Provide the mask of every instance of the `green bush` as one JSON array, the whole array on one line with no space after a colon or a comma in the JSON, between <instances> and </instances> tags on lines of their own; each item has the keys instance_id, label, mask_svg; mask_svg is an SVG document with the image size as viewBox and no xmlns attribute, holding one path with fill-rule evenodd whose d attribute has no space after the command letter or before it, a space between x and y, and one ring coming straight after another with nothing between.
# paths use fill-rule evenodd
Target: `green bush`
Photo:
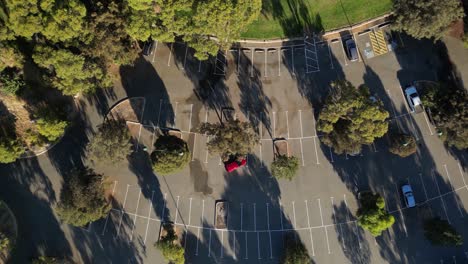
<instances>
[{"instance_id":1,"label":"green bush","mask_svg":"<svg viewBox=\"0 0 468 264\"><path fill-rule=\"evenodd\" d=\"M155 247L159 249L163 255L165 259L171 263L177 264L181 264L185 263L184 248L178 244L178 238L173 229L171 225L165 225L164 227L168 234L159 240L161 241L156 242Z\"/></svg>"},{"instance_id":2,"label":"green bush","mask_svg":"<svg viewBox=\"0 0 468 264\"><path fill-rule=\"evenodd\" d=\"M12 139L4 138L0 138L0 163L11 163L15 161L23 154L25 150L19 142L19 141Z\"/></svg>"},{"instance_id":3,"label":"green bush","mask_svg":"<svg viewBox=\"0 0 468 264\"><path fill-rule=\"evenodd\" d=\"M425 236L433 245L448 246L459 246L463 245L463 239L461 235L445 220L441 219L437 217L432 219L428 220L424 223L424 232Z\"/></svg>"},{"instance_id":4,"label":"green bush","mask_svg":"<svg viewBox=\"0 0 468 264\"><path fill-rule=\"evenodd\" d=\"M392 134L391 137L391 141L389 151L394 154L398 155L401 157L406 157L411 155L415 153L417 150L416 140L415 140L414 136L405 134Z\"/></svg>"},{"instance_id":5,"label":"green bush","mask_svg":"<svg viewBox=\"0 0 468 264\"><path fill-rule=\"evenodd\" d=\"M40 115L37 121L37 127L39 134L45 138L50 142L53 142L60 138L64 133L69 123L67 121L61 120L58 115L49 110L44 110Z\"/></svg>"},{"instance_id":6,"label":"green bush","mask_svg":"<svg viewBox=\"0 0 468 264\"><path fill-rule=\"evenodd\" d=\"M369 231L374 236L379 236L385 230L391 227L395 221L394 217L388 213L385 209L385 202L383 198L378 194L367 193L360 198L361 208L357 211L358 224L363 228Z\"/></svg>"},{"instance_id":7,"label":"green bush","mask_svg":"<svg viewBox=\"0 0 468 264\"><path fill-rule=\"evenodd\" d=\"M153 166L154 171L161 175L165 175L175 173L185 168L190 160L190 153L186 142L179 138L175 136L162 136L158 138L155 144L155 151L151 155Z\"/></svg>"},{"instance_id":8,"label":"green bush","mask_svg":"<svg viewBox=\"0 0 468 264\"><path fill-rule=\"evenodd\" d=\"M10 239L2 232L0 232L0 252L6 250L8 250L10 247Z\"/></svg>"},{"instance_id":9,"label":"green bush","mask_svg":"<svg viewBox=\"0 0 468 264\"><path fill-rule=\"evenodd\" d=\"M283 255L281 263L284 264L307 264L311 263L311 260L305 247L301 242L297 240L299 238L289 237L288 237L285 242L284 254Z\"/></svg>"},{"instance_id":10,"label":"green bush","mask_svg":"<svg viewBox=\"0 0 468 264\"><path fill-rule=\"evenodd\" d=\"M19 76L15 74L6 74L2 73L0 76L0 90L5 93L11 95L16 95L20 89L26 85L22 78Z\"/></svg>"},{"instance_id":11,"label":"green bush","mask_svg":"<svg viewBox=\"0 0 468 264\"><path fill-rule=\"evenodd\" d=\"M465 33L465 34L462 39L464 47L467 49L468 49L468 33Z\"/></svg>"},{"instance_id":12,"label":"green bush","mask_svg":"<svg viewBox=\"0 0 468 264\"><path fill-rule=\"evenodd\" d=\"M297 157L293 156L280 155L276 157L272 163L271 170L272 175L276 178L281 179L283 179L292 180L296 174L299 167L299 160Z\"/></svg>"},{"instance_id":13,"label":"green bush","mask_svg":"<svg viewBox=\"0 0 468 264\"><path fill-rule=\"evenodd\" d=\"M105 197L105 191L103 181L103 176L96 174L90 170L85 170L83 171L73 171L68 182L66 182L62 191L61 200L56 208L57 215L66 223L75 226L83 227L92 222L100 219L104 217L109 213L111 206L107 201Z\"/></svg>"}]
</instances>

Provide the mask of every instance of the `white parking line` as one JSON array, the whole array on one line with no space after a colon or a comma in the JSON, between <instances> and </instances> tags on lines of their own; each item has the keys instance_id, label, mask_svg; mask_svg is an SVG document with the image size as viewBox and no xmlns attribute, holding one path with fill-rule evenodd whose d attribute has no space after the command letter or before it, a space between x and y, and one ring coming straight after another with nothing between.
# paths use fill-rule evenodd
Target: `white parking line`
<instances>
[{"instance_id":1,"label":"white parking line","mask_svg":"<svg viewBox=\"0 0 468 264\"><path fill-rule=\"evenodd\" d=\"M328 254L331 254L331 251L329 242L327 226L325 226L324 225L322 211L320 200L320 199L319 197L318 201L320 212L321 219L322 225L323 226L324 226L325 230L326 239L327 243Z\"/></svg>"},{"instance_id":2,"label":"white parking line","mask_svg":"<svg viewBox=\"0 0 468 264\"><path fill-rule=\"evenodd\" d=\"M293 68L292 75L296 75L295 67L294 58L294 47L291 47L292 55L292 64Z\"/></svg>"},{"instance_id":3,"label":"white parking line","mask_svg":"<svg viewBox=\"0 0 468 264\"><path fill-rule=\"evenodd\" d=\"M276 112L273 111L272 113L273 115L273 138L276 138Z\"/></svg>"},{"instance_id":4,"label":"white parking line","mask_svg":"<svg viewBox=\"0 0 468 264\"><path fill-rule=\"evenodd\" d=\"M221 231L221 240L220 253L220 257L223 258L224 254L224 249L223 251L224 247L224 231Z\"/></svg>"},{"instance_id":5,"label":"white parking line","mask_svg":"<svg viewBox=\"0 0 468 264\"><path fill-rule=\"evenodd\" d=\"M211 231L212 231L210 228L209 233L209 240L208 253L208 257L211 257L211 236L212 238Z\"/></svg>"},{"instance_id":6,"label":"white parking line","mask_svg":"<svg viewBox=\"0 0 468 264\"><path fill-rule=\"evenodd\" d=\"M126 198L127 200L128 191L130 186L131 185L127 184L127 187L125 196L123 205L122 210L122 212L120 220L119 225L116 236L114 236L114 238L118 237L120 233L120 230L123 218L125 212Z\"/></svg>"},{"instance_id":7,"label":"white parking line","mask_svg":"<svg viewBox=\"0 0 468 264\"><path fill-rule=\"evenodd\" d=\"M286 118L287 132L287 137L289 140L290 135L289 124L288 116L288 112L286 109L285 114Z\"/></svg>"},{"instance_id":8,"label":"white parking line","mask_svg":"<svg viewBox=\"0 0 468 264\"><path fill-rule=\"evenodd\" d=\"M331 69L335 69L334 68L333 62L331 54L331 49L328 41L327 43L328 50L329 52L329 56Z\"/></svg>"},{"instance_id":9,"label":"white parking line","mask_svg":"<svg viewBox=\"0 0 468 264\"><path fill-rule=\"evenodd\" d=\"M294 222L294 228L298 227L297 226L296 220L295 205L295 201L292 201L293 213L294 220L293 218Z\"/></svg>"},{"instance_id":10,"label":"white parking line","mask_svg":"<svg viewBox=\"0 0 468 264\"><path fill-rule=\"evenodd\" d=\"M268 231L269 229L270 230L270 226L269 213L269 205L270 204L266 203L267 215L267 223ZM271 233L270 231L268 232L269 236L270 250L270 259L272 259L273 258L272 253L272 244Z\"/></svg>"},{"instance_id":11,"label":"white parking line","mask_svg":"<svg viewBox=\"0 0 468 264\"><path fill-rule=\"evenodd\" d=\"M423 106L423 112L424 118L426 122L428 128L431 135L434 135L434 133L432 132L430 123L429 123L427 115L425 110Z\"/></svg>"},{"instance_id":12,"label":"white parking line","mask_svg":"<svg viewBox=\"0 0 468 264\"><path fill-rule=\"evenodd\" d=\"M252 51L251 54L251 77L254 77L254 51Z\"/></svg>"},{"instance_id":13,"label":"white parking line","mask_svg":"<svg viewBox=\"0 0 468 264\"><path fill-rule=\"evenodd\" d=\"M351 215L349 208L346 197L346 194L343 195L343 196L346 208L348 209L348 213L346 214L347 220L347 222L350 222L350 213Z\"/></svg>"},{"instance_id":14,"label":"white parking line","mask_svg":"<svg viewBox=\"0 0 468 264\"><path fill-rule=\"evenodd\" d=\"M135 212L135 216L134 218L132 230L131 235L129 240L131 241L133 240L133 236L134 230L136 226L136 217L138 213L138 209L141 196L141 189L140 189L138 197L137 204Z\"/></svg>"},{"instance_id":15,"label":"white parking line","mask_svg":"<svg viewBox=\"0 0 468 264\"><path fill-rule=\"evenodd\" d=\"M279 50L278 55L278 62L279 60L278 65L278 76L281 76L281 57L282 53L280 48Z\"/></svg>"},{"instance_id":16,"label":"white parking line","mask_svg":"<svg viewBox=\"0 0 468 264\"><path fill-rule=\"evenodd\" d=\"M258 255L258 259L261 259L260 248L259 233L260 232L256 232L257 238L257 247Z\"/></svg>"},{"instance_id":17,"label":"white parking line","mask_svg":"<svg viewBox=\"0 0 468 264\"><path fill-rule=\"evenodd\" d=\"M160 117L162 105L162 101L164 100L160 99L160 102L158 116L158 120L157 127L160 127Z\"/></svg>"},{"instance_id":18,"label":"white parking line","mask_svg":"<svg viewBox=\"0 0 468 264\"><path fill-rule=\"evenodd\" d=\"M237 256L236 241L236 231L233 231L233 252L234 250L233 259L236 260L237 260Z\"/></svg>"},{"instance_id":19,"label":"white parking line","mask_svg":"<svg viewBox=\"0 0 468 264\"><path fill-rule=\"evenodd\" d=\"M179 212L179 208L178 210L179 204L180 196L177 196L176 207L176 214L174 223L177 225L179 223L177 223Z\"/></svg>"},{"instance_id":20,"label":"white parking line","mask_svg":"<svg viewBox=\"0 0 468 264\"><path fill-rule=\"evenodd\" d=\"M193 145L192 154L191 152L192 157L191 161L194 161L195 159L196 141L197 143L197 133L195 133L194 136L194 141Z\"/></svg>"},{"instance_id":21,"label":"white parking line","mask_svg":"<svg viewBox=\"0 0 468 264\"><path fill-rule=\"evenodd\" d=\"M152 61L154 64L156 52L158 47L158 41L155 41L156 45L155 43L155 48L154 48Z\"/></svg>"},{"instance_id":22,"label":"white parking line","mask_svg":"<svg viewBox=\"0 0 468 264\"><path fill-rule=\"evenodd\" d=\"M467 191L468 189L468 188L465 180L463 171L461 166L459 162L457 164L459 169L460 175L462 179L464 186L467 187Z\"/></svg>"},{"instance_id":23,"label":"white parking line","mask_svg":"<svg viewBox=\"0 0 468 264\"><path fill-rule=\"evenodd\" d=\"M333 214L334 224L339 226L338 235L339 235L339 239L343 247L343 250L346 251L346 244L344 240L344 236L342 228L342 225L338 223L337 219L336 218L336 212L334 202L334 197L330 197L331 199L331 204L333 209L332 214Z\"/></svg>"},{"instance_id":24,"label":"white parking line","mask_svg":"<svg viewBox=\"0 0 468 264\"><path fill-rule=\"evenodd\" d=\"M102 235L104 235L107 225L110 215L110 212L109 212L106 217L105 226L104 224L103 230L101 234ZM114 181L114 186L112 191L112 195L110 196L114 196L115 191L117 183L117 181Z\"/></svg>"},{"instance_id":25,"label":"white parking line","mask_svg":"<svg viewBox=\"0 0 468 264\"><path fill-rule=\"evenodd\" d=\"M332 164L334 161L334 160L332 152L332 148L330 146L329 148L330 156Z\"/></svg>"},{"instance_id":26,"label":"white parking line","mask_svg":"<svg viewBox=\"0 0 468 264\"><path fill-rule=\"evenodd\" d=\"M146 239L148 236L149 220L150 222L151 211L153 204L154 191L152 191L151 194L151 202L148 209L148 222L146 224L145 238L143 240L143 244L146 245Z\"/></svg>"},{"instance_id":27,"label":"white parking line","mask_svg":"<svg viewBox=\"0 0 468 264\"><path fill-rule=\"evenodd\" d=\"M248 245L247 232L243 233L245 234L245 259L248 259Z\"/></svg>"},{"instance_id":28,"label":"white parking line","mask_svg":"<svg viewBox=\"0 0 468 264\"><path fill-rule=\"evenodd\" d=\"M434 170L431 170L431 173L434 181L435 181L439 196L441 200L442 204L447 220L449 224L451 223L449 218L448 215L447 210L445 204L445 203L441 194L440 188L436 178L435 179L435 174Z\"/></svg>"},{"instance_id":29,"label":"white parking line","mask_svg":"<svg viewBox=\"0 0 468 264\"><path fill-rule=\"evenodd\" d=\"M360 237L359 232L357 221L355 221L354 224L355 224L356 234L358 242L359 248L362 249L362 245L360 241Z\"/></svg>"},{"instance_id":30,"label":"white parking line","mask_svg":"<svg viewBox=\"0 0 468 264\"><path fill-rule=\"evenodd\" d=\"M185 54L184 57L184 61L182 69L185 69L187 54L188 50L188 46L186 46Z\"/></svg>"},{"instance_id":31,"label":"white parking line","mask_svg":"<svg viewBox=\"0 0 468 264\"><path fill-rule=\"evenodd\" d=\"M422 173L419 173L419 176L423 186L423 188L425 195L427 201L429 199L428 196L426 188L422 177Z\"/></svg>"},{"instance_id":32,"label":"white parking line","mask_svg":"<svg viewBox=\"0 0 468 264\"><path fill-rule=\"evenodd\" d=\"M199 247L200 233L200 228L198 228L197 231L197 238L196 249L195 256L198 256Z\"/></svg>"},{"instance_id":33,"label":"white parking line","mask_svg":"<svg viewBox=\"0 0 468 264\"><path fill-rule=\"evenodd\" d=\"M192 224L191 223L191 217L192 203L192 199L194 198L190 197L189 202L190 200L189 205L189 212L188 221L188 225Z\"/></svg>"},{"instance_id":34,"label":"white parking line","mask_svg":"<svg viewBox=\"0 0 468 264\"><path fill-rule=\"evenodd\" d=\"M265 67L264 71L265 77L268 77L267 72L267 55L268 51L265 51Z\"/></svg>"},{"instance_id":35,"label":"white parking line","mask_svg":"<svg viewBox=\"0 0 468 264\"><path fill-rule=\"evenodd\" d=\"M170 63L172 55L173 47L173 43L171 43L170 54L169 55L168 62L167 66L170 66Z\"/></svg>"},{"instance_id":36,"label":"white parking line","mask_svg":"<svg viewBox=\"0 0 468 264\"><path fill-rule=\"evenodd\" d=\"M345 51L343 43L343 40L342 42L341 38L339 42L342 48L343 56L345 62L345 66L346 66L348 65Z\"/></svg>"},{"instance_id":37,"label":"white parking line","mask_svg":"<svg viewBox=\"0 0 468 264\"><path fill-rule=\"evenodd\" d=\"M196 251L195 255L198 256L199 245L200 229L201 228L198 228L197 235ZM205 204L205 200L202 200L202 213L200 218L200 222L203 223L204 214Z\"/></svg>"},{"instance_id":38,"label":"white parking line","mask_svg":"<svg viewBox=\"0 0 468 264\"><path fill-rule=\"evenodd\" d=\"M202 61L199 61L199 65L198 70L199 74L201 71L201 67Z\"/></svg>"},{"instance_id":39,"label":"white parking line","mask_svg":"<svg viewBox=\"0 0 468 264\"><path fill-rule=\"evenodd\" d=\"M306 199L305 201L306 211L307 215L307 219L309 231L311 244L312 254L312 256L315 256L314 242L313 239L312 230L310 224L309 212L308 203Z\"/></svg>"},{"instance_id":40,"label":"white parking line","mask_svg":"<svg viewBox=\"0 0 468 264\"><path fill-rule=\"evenodd\" d=\"M192 127L192 119L193 109L193 105L192 103L190 107L190 110L189 121L190 119L189 123L189 127L188 131L190 132Z\"/></svg>"},{"instance_id":41,"label":"white parking line","mask_svg":"<svg viewBox=\"0 0 468 264\"><path fill-rule=\"evenodd\" d=\"M300 131L301 137L300 142L301 150L302 166L305 166L304 156L303 151L303 147L302 142L303 134L302 117L302 110L298 110L300 119L299 122L300 120Z\"/></svg>"},{"instance_id":42,"label":"white parking line","mask_svg":"<svg viewBox=\"0 0 468 264\"><path fill-rule=\"evenodd\" d=\"M316 156L316 160L317 164L320 164L318 156L318 153L316 141L316 137L314 137L313 140L314 140L314 144Z\"/></svg>"},{"instance_id":43,"label":"white parking line","mask_svg":"<svg viewBox=\"0 0 468 264\"><path fill-rule=\"evenodd\" d=\"M454 188L450 175L448 171L447 165L445 164L444 163L444 168L446 173L449 180L450 186L452 191Z\"/></svg>"},{"instance_id":44,"label":"white parking line","mask_svg":"<svg viewBox=\"0 0 468 264\"><path fill-rule=\"evenodd\" d=\"M279 210L280 216L280 220L281 230L284 230L283 221L283 211L284 209L281 203L279 203L280 211Z\"/></svg>"},{"instance_id":45,"label":"white parking line","mask_svg":"<svg viewBox=\"0 0 468 264\"><path fill-rule=\"evenodd\" d=\"M241 217L240 221L241 225L241 232L243 229L243 203L240 203Z\"/></svg>"},{"instance_id":46,"label":"white parking line","mask_svg":"<svg viewBox=\"0 0 468 264\"><path fill-rule=\"evenodd\" d=\"M161 222L164 223L165 221L164 216L165 218L165 213L166 209L165 211L166 207L165 209L166 205L167 193L165 193L164 196L163 205L161 215Z\"/></svg>"}]
</instances>

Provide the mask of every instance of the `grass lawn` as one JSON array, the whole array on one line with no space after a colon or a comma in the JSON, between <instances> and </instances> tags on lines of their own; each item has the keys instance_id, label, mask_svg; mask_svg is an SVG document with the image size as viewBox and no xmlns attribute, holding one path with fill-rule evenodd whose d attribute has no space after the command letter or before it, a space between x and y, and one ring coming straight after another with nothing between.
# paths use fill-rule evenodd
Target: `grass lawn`
<instances>
[{"instance_id":1,"label":"grass lawn","mask_svg":"<svg viewBox=\"0 0 468 264\"><path fill-rule=\"evenodd\" d=\"M267 39L272 38L302 36L305 27L318 31L324 30L327 31L348 25L348 19L351 24L379 16L390 11L392 7L392 0L340 0L323 0L263 0L262 13L258 19L248 27L248 30L241 37L248 38Z\"/></svg>"}]
</instances>

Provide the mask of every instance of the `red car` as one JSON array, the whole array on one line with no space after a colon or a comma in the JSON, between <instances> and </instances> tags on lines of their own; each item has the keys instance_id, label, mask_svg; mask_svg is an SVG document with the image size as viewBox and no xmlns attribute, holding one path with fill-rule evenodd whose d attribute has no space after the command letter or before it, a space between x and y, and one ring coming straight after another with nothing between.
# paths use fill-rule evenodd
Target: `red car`
<instances>
[{"instance_id":1,"label":"red car","mask_svg":"<svg viewBox=\"0 0 468 264\"><path fill-rule=\"evenodd\" d=\"M242 159L240 162L236 160L226 162L225 164L225 168L227 172L231 172L237 169L238 168L246 165L246 159Z\"/></svg>"}]
</instances>

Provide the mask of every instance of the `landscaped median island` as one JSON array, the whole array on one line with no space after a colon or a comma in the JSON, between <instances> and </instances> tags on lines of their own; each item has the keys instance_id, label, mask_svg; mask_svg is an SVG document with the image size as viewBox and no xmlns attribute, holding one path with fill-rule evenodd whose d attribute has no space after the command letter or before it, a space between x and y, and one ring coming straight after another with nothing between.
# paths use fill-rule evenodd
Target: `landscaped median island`
<instances>
[{"instance_id":1,"label":"landscaped median island","mask_svg":"<svg viewBox=\"0 0 468 264\"><path fill-rule=\"evenodd\" d=\"M246 32L242 34L242 38L261 39L268 39L289 37L296 36L303 36L304 29L308 28L314 31L328 31L358 23L390 12L392 8L392 0L298 0L294 1L288 0L276 0L274 1L263 1L262 12L258 19L249 26Z\"/></svg>"}]
</instances>

